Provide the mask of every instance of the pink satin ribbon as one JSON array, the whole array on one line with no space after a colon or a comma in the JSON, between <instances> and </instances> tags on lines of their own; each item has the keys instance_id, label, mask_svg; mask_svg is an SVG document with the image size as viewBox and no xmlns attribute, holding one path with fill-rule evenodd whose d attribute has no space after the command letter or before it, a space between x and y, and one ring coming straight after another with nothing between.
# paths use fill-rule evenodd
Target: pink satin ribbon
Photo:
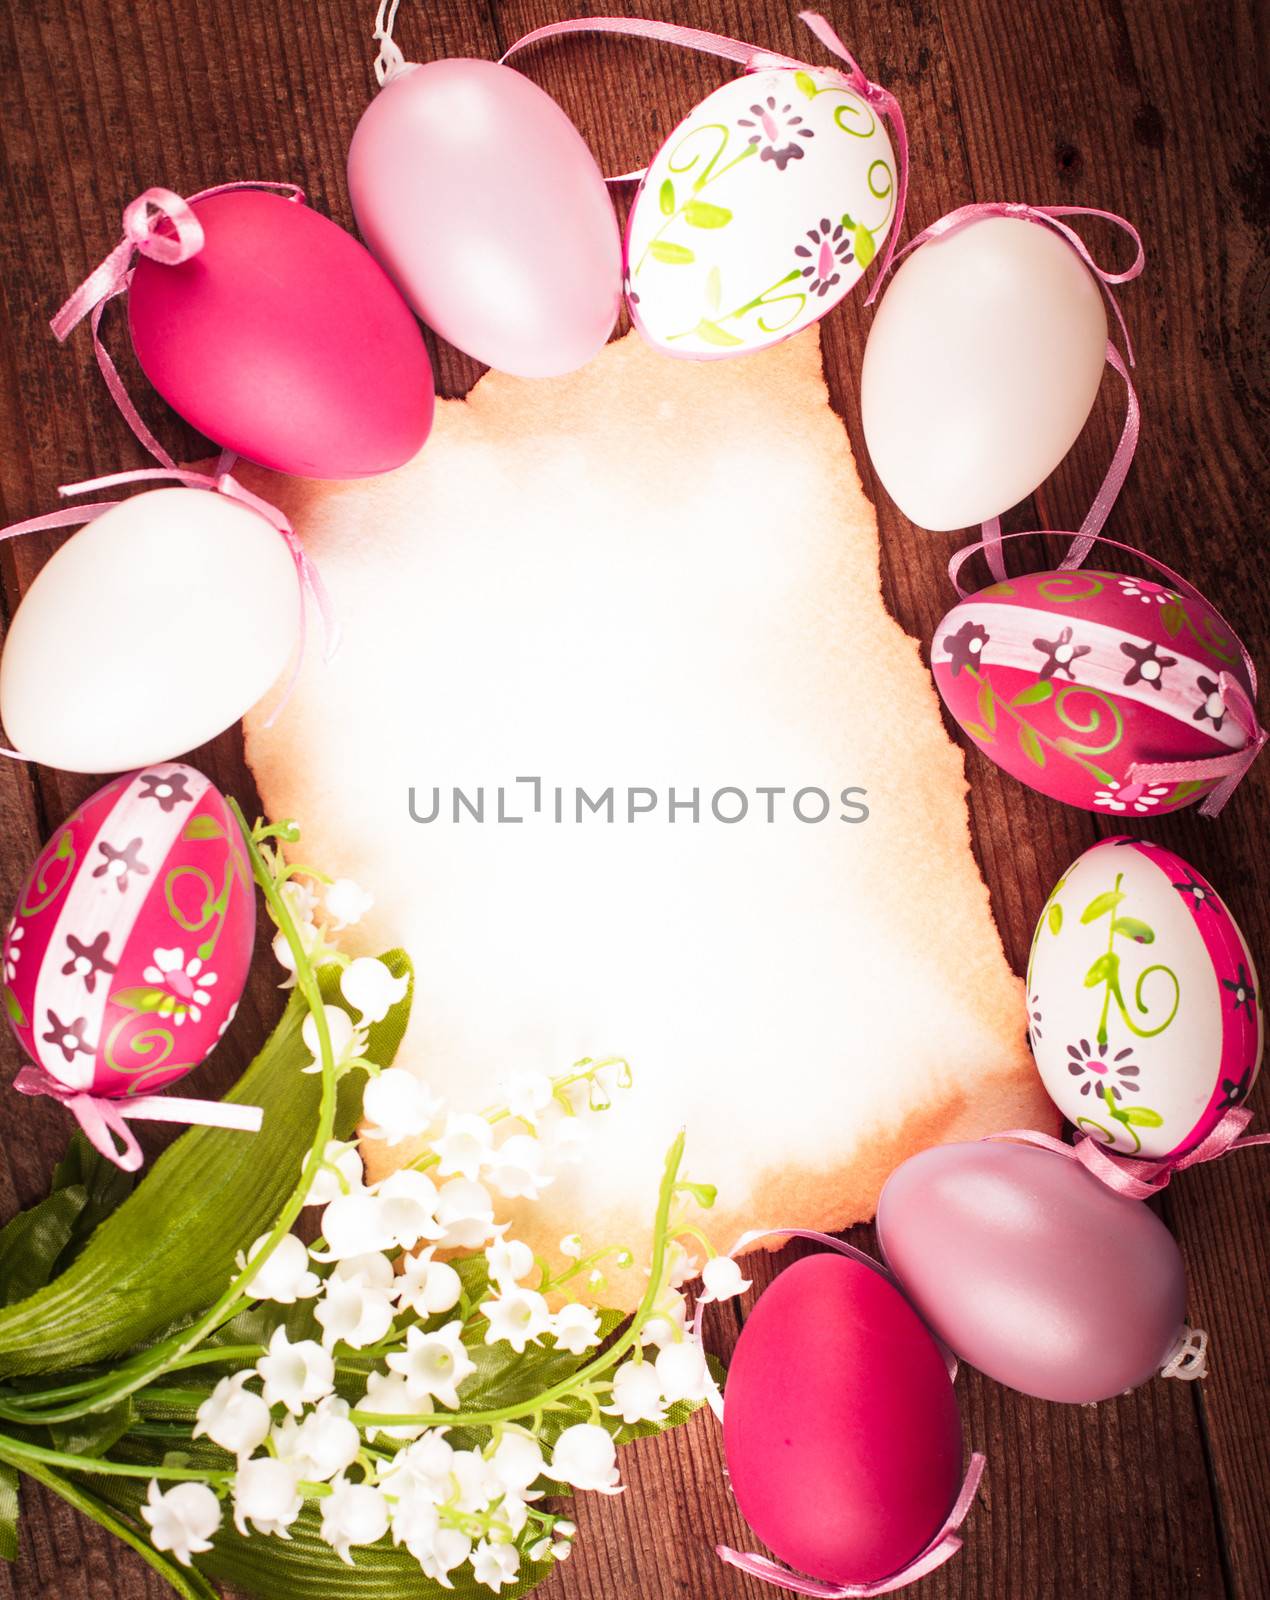
<instances>
[{"instance_id":1,"label":"pink satin ribbon","mask_svg":"<svg viewBox=\"0 0 1270 1600\"><path fill-rule=\"evenodd\" d=\"M26 1096L46 1096L59 1101L76 1119L94 1149L125 1171L136 1171L144 1159L139 1144L127 1124L127 1120L144 1120L207 1126L254 1133L260 1130L263 1119L262 1108L221 1101L204 1101L172 1096L147 1096L130 1099L106 1098L68 1087L38 1067L28 1066L18 1072L12 1087Z\"/></svg>"},{"instance_id":2,"label":"pink satin ribbon","mask_svg":"<svg viewBox=\"0 0 1270 1600\"><path fill-rule=\"evenodd\" d=\"M499 58L504 65L512 55L535 43L575 33L603 33L649 39L737 62L749 73L774 68L801 70L824 70L802 60L712 32L683 25L647 19L603 16L572 19L541 26L519 38ZM868 79L844 43L825 18L812 11L801 11L798 16L820 43L849 67L849 73L838 73L850 90L892 123L895 135L899 185L895 218L890 230L877 277L865 303L872 304L892 262L905 213L908 185L908 142L902 109L892 93ZM606 180L615 183L643 178L647 169L639 169Z\"/></svg>"},{"instance_id":3,"label":"pink satin ribbon","mask_svg":"<svg viewBox=\"0 0 1270 1600\"><path fill-rule=\"evenodd\" d=\"M898 1572L869 1584L832 1584L806 1577L768 1558L717 1544L716 1553L723 1562L786 1591L823 1600L866 1600L907 1587L945 1563L963 1546L957 1534L974 1500L987 1461L984 1455L975 1451L971 1457L958 1498L942 1526L919 1554ZM739 1238L728 1253L729 1258L764 1238L800 1238L826 1247L874 1271L902 1292L902 1288L889 1270L872 1257L837 1238L819 1231L797 1228L750 1230ZM706 1398L717 1418L722 1420L724 1401L711 1375ZM958 1362L955 1354L932 1333L952 1381L957 1376ZM715 1302L699 1299L694 1310L692 1337L700 1346L704 1307Z\"/></svg>"},{"instance_id":4,"label":"pink satin ribbon","mask_svg":"<svg viewBox=\"0 0 1270 1600\"><path fill-rule=\"evenodd\" d=\"M1232 1107L1197 1146L1182 1155L1157 1160L1113 1154L1089 1135L1080 1134L1072 1144L1035 1130L1009 1130L987 1138L1025 1143L1055 1152L1084 1166L1093 1176L1115 1192L1133 1200L1145 1200L1165 1190L1175 1173L1251 1147L1270 1144L1270 1133L1243 1136L1253 1114L1248 1108Z\"/></svg>"},{"instance_id":5,"label":"pink satin ribbon","mask_svg":"<svg viewBox=\"0 0 1270 1600\"><path fill-rule=\"evenodd\" d=\"M978 202L956 209L919 232L900 253L901 258L924 243L948 237L968 225L986 218L1001 217L1023 220L1050 228L1062 237L1101 286L1117 320L1129 367L1134 365L1132 345L1123 313L1111 289L1134 279L1144 270L1145 254L1140 235L1131 223L1117 214L1095 208L1078 206L1036 207L1014 202ZM1080 566L1102 528L1123 485L1136 450L1140 428L1140 405L1125 363L1113 341L1108 341L1105 360L1125 382L1127 392L1126 419L1110 467L1075 538L1064 566ZM1111 222L1131 236L1137 251L1129 267L1116 271L1100 266L1079 234L1060 219L1070 216L1088 216ZM999 581L1005 578L999 517L986 520L982 529L989 568ZM885 270L873 287L876 295L885 275Z\"/></svg>"},{"instance_id":6,"label":"pink satin ribbon","mask_svg":"<svg viewBox=\"0 0 1270 1600\"><path fill-rule=\"evenodd\" d=\"M172 480L184 486L223 493L264 517L284 539L295 565L299 595L299 648L282 696L264 724L271 727L291 697L301 669L307 642L307 602L311 599L319 613L323 625L324 659L329 661L339 644L339 627L330 598L320 575L283 512L239 483L222 465L233 453L223 453L214 476L174 466L134 469L58 488L59 495L66 497L137 483ZM62 508L0 529L0 541L34 532L87 523L124 503L115 499ZM29 759L17 750L0 747L0 755L19 760Z\"/></svg>"},{"instance_id":7,"label":"pink satin ribbon","mask_svg":"<svg viewBox=\"0 0 1270 1600\"><path fill-rule=\"evenodd\" d=\"M1237 644L1252 696L1236 676L1222 669L1218 675L1218 690L1228 711L1247 736L1248 743L1240 750L1178 763L1134 762L1127 771L1124 794L1129 786L1171 782L1220 780L1199 805L1200 814L1212 818L1220 813L1269 740L1270 735L1259 723L1254 699L1258 690L1258 673L1249 652L1227 620L1197 588L1164 562L1100 532L1089 534L1087 544L1077 552L1078 539L1060 564L1059 570L1073 570L1096 543L1130 554L1164 576L1172 587L1210 608ZM974 593L961 585L959 574L966 562L982 549L991 557L993 542L986 536L958 550L948 563L949 578L962 600ZM999 552L1005 541L1026 538L1069 537L1058 530L1046 529L997 533L996 546ZM992 574L999 582L1008 580L1003 566Z\"/></svg>"},{"instance_id":8,"label":"pink satin ribbon","mask_svg":"<svg viewBox=\"0 0 1270 1600\"><path fill-rule=\"evenodd\" d=\"M100 323L108 302L127 291L131 281L134 253L167 265L177 265L196 255L204 245L204 231L191 205L219 194L246 189L263 189L283 193L297 203L304 203L304 191L294 184L247 180L213 186L186 199L163 187L150 188L128 204L123 213L123 237L106 258L84 279L49 322L55 337L62 343L85 316L90 316L95 357L111 397L139 442L165 468L171 470L177 464L142 420L100 336Z\"/></svg>"}]
</instances>

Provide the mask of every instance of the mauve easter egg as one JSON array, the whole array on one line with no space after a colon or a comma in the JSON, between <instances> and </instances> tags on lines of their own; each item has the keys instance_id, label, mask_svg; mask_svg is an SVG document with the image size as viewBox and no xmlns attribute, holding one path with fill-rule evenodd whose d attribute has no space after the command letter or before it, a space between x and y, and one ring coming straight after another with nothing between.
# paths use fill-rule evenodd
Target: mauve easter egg
<instances>
[{"instance_id":1,"label":"mauve easter egg","mask_svg":"<svg viewBox=\"0 0 1270 1600\"><path fill-rule=\"evenodd\" d=\"M895 222L897 185L895 155L880 114L849 87L837 70L768 68L724 83L677 125L647 168L630 211L624 250L627 303L635 326L656 348L669 355L712 359L767 348L820 319L854 289Z\"/></svg>"},{"instance_id":2,"label":"mauve easter egg","mask_svg":"<svg viewBox=\"0 0 1270 1600\"><path fill-rule=\"evenodd\" d=\"M420 328L385 272L357 240L308 206L264 191L245 189L194 201L191 208L205 235L201 250L175 266L142 256L136 264L128 297L131 336L139 362L154 387L183 417L216 443L275 471L318 478L355 478L389 472L414 456L428 437L434 408L434 380Z\"/></svg>"},{"instance_id":3,"label":"mauve easter egg","mask_svg":"<svg viewBox=\"0 0 1270 1600\"><path fill-rule=\"evenodd\" d=\"M248 974L254 941L255 907L250 867L239 829L222 795L200 772L179 763L162 763L113 780L80 805L48 841L26 879L4 939L4 1004L11 1024L26 1054L61 1084L107 1097L145 1095L181 1077L206 1058L232 1020Z\"/></svg>"},{"instance_id":4,"label":"mauve easter egg","mask_svg":"<svg viewBox=\"0 0 1270 1600\"><path fill-rule=\"evenodd\" d=\"M1044 906L1033 941L1028 970L1029 1026L1033 1053L1047 1091L1065 1116L1085 1133L1121 1154L1157 1158L1181 1155L1202 1140L1229 1109L1245 1101L1261 1065L1264 1028L1256 968L1245 938L1213 886L1182 858L1153 842L1119 838L1102 841L1082 854L1065 873Z\"/></svg>"},{"instance_id":5,"label":"mauve easter egg","mask_svg":"<svg viewBox=\"0 0 1270 1600\"><path fill-rule=\"evenodd\" d=\"M1208 602L1162 583L1095 569L1038 572L994 584L956 605L935 629L931 652L933 677L948 709L985 755L1029 787L1068 804L1128 819L1175 810L1203 798L1220 780L1198 776L1179 781L1129 783L1128 772L1135 763L1179 763L1231 754L1250 742L1221 679L1225 673L1253 699L1240 641Z\"/></svg>"},{"instance_id":6,"label":"mauve easter egg","mask_svg":"<svg viewBox=\"0 0 1270 1600\"><path fill-rule=\"evenodd\" d=\"M613 206L594 156L564 111L526 76L495 62L455 58L410 66L389 81L362 115L349 149L349 190L361 235L419 315L452 345L501 371L528 378L560 375L584 365L604 345L616 322L621 296L620 240Z\"/></svg>"},{"instance_id":7,"label":"mauve easter egg","mask_svg":"<svg viewBox=\"0 0 1270 1600\"><path fill-rule=\"evenodd\" d=\"M1100 386L1107 342L1107 320L1100 286L1070 245L1048 226L1016 218L992 217L975 221L917 248L902 262L878 307L867 341L861 372L861 410L864 435L877 476L905 515L920 526L938 531L964 527L998 516L1032 492L1064 458L1084 426Z\"/></svg>"},{"instance_id":8,"label":"mauve easter egg","mask_svg":"<svg viewBox=\"0 0 1270 1600\"><path fill-rule=\"evenodd\" d=\"M942 1526L960 1490L962 1446L958 1406L942 1354L908 1302L880 1272L838 1254L819 1254L802 1259L782 1272L758 1299L738 1340L725 1387L724 1436L729 1482L751 1530L787 1564L829 1583L866 1583L893 1574L921 1552Z\"/></svg>"},{"instance_id":9,"label":"mauve easter egg","mask_svg":"<svg viewBox=\"0 0 1270 1600\"><path fill-rule=\"evenodd\" d=\"M935 1146L908 1159L889 1177L878 1203L877 1230L884 1259L927 1324L959 1357L1008 1387L1047 1400L1085 1404L1125 1392L1148 1380L1171 1356L1183 1331L1186 1287L1182 1256L1166 1227L1144 1203L1117 1195L1072 1158L1007 1140Z\"/></svg>"}]
</instances>

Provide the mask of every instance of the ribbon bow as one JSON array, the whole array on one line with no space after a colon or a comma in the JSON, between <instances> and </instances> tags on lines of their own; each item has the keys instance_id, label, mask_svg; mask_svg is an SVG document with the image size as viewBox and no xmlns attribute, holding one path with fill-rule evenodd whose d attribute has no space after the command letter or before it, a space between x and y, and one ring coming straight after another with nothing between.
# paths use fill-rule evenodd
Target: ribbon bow
<instances>
[{"instance_id":1,"label":"ribbon bow","mask_svg":"<svg viewBox=\"0 0 1270 1600\"><path fill-rule=\"evenodd\" d=\"M263 1118L262 1108L221 1101L206 1101L177 1097L143 1096L120 1101L67 1087L41 1068L27 1066L18 1073L12 1086L25 1096L46 1096L61 1102L75 1118L94 1149L125 1171L137 1171L144 1156L127 1120L145 1120L207 1126L254 1133L260 1130Z\"/></svg>"},{"instance_id":2,"label":"ribbon bow","mask_svg":"<svg viewBox=\"0 0 1270 1600\"><path fill-rule=\"evenodd\" d=\"M921 1552L898 1572L867 1584L833 1584L806 1577L765 1557L718 1545L715 1553L725 1563L785 1591L824 1600L867 1600L904 1588L943 1565L961 1548L963 1542L957 1533L973 1503L987 1461L984 1455L975 1451L971 1458L957 1499L940 1529ZM874 1258L829 1234L801 1228L751 1230L741 1235L728 1253L729 1258L762 1239L796 1237L820 1244L876 1272L903 1293L893 1274ZM708 1374L707 1401L720 1422L724 1413L724 1400L712 1375ZM951 1382L957 1377L958 1357L931 1332L931 1336L943 1358ZM697 1299L692 1327L692 1338L700 1345L705 1300Z\"/></svg>"},{"instance_id":3,"label":"ribbon bow","mask_svg":"<svg viewBox=\"0 0 1270 1600\"><path fill-rule=\"evenodd\" d=\"M129 289L135 253L166 265L179 265L197 254L205 243L204 229L192 209L193 203L224 193L246 189L263 189L282 193L297 203L304 203L304 191L293 184L248 180L222 184L198 192L186 199L161 186L148 189L124 207L122 240L74 291L49 322L58 341L63 343L76 326L90 314L94 353L111 397L140 443L164 468L173 469L176 463L144 423L99 335L100 321L109 302Z\"/></svg>"}]
</instances>

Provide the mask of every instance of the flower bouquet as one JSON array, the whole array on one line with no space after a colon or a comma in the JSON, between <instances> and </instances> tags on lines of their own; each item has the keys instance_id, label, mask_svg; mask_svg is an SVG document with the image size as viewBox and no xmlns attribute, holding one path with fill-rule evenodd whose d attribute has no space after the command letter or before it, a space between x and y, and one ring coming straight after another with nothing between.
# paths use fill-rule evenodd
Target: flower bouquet
<instances>
[{"instance_id":1,"label":"flower bouquet","mask_svg":"<svg viewBox=\"0 0 1270 1600\"><path fill-rule=\"evenodd\" d=\"M564 1500L572 1490L619 1493L618 1444L685 1421L716 1381L687 1323L678 1284L694 1270L684 1241L705 1249L708 1298L745 1288L736 1265L715 1253L692 1215L714 1192L682 1178L683 1134L670 1146L661 1183L645 1295L632 1318L604 1306L605 1269L635 1264L622 1245L584 1251L579 1235L562 1241L563 1267L552 1271L496 1219L499 1197L534 1200L631 1075L624 1060L581 1060L556 1079L520 1075L484 1114L447 1112L410 1073L391 1065L409 1016L413 974L404 952L351 959L337 948L338 929L365 909L352 884L329 885L319 911L320 874L288 863L281 846L298 838L293 824L248 826L234 807L292 993L278 1028L227 1099L264 1108L263 1131L248 1141L200 1126L181 1136L137 1185L76 1135L47 1198L0 1231L0 1551L16 1555L21 1474L38 1480L130 1545L187 1600L210 1600L219 1581L251 1596L347 1600L530 1590L569 1554L576 1529ZM353 1131L361 1119L364 1137L423 1133L423 1154L381 1183L367 1187ZM293 1228L316 1215L319 1238L307 1246Z\"/></svg>"}]
</instances>

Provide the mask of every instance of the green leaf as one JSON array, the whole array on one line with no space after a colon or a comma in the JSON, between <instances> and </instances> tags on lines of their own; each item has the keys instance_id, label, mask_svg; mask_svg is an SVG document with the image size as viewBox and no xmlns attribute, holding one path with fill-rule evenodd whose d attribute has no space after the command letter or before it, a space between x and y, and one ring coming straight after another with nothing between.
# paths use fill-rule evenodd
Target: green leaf
<instances>
[{"instance_id":1,"label":"green leaf","mask_svg":"<svg viewBox=\"0 0 1270 1600\"><path fill-rule=\"evenodd\" d=\"M214 840L225 837L225 831L220 822L213 815L201 814L190 819L183 830L182 839L188 841Z\"/></svg>"},{"instance_id":2,"label":"green leaf","mask_svg":"<svg viewBox=\"0 0 1270 1600\"><path fill-rule=\"evenodd\" d=\"M841 224L845 230L854 232L856 225L849 212L844 212L841 217Z\"/></svg>"},{"instance_id":3,"label":"green leaf","mask_svg":"<svg viewBox=\"0 0 1270 1600\"><path fill-rule=\"evenodd\" d=\"M1081 915L1081 922L1086 925L1115 910L1125 897L1123 892L1116 890L1110 890L1099 894L1087 905Z\"/></svg>"},{"instance_id":4,"label":"green leaf","mask_svg":"<svg viewBox=\"0 0 1270 1600\"><path fill-rule=\"evenodd\" d=\"M134 1175L124 1171L92 1148L82 1131L77 1130L71 1138L66 1155L55 1169L52 1186L54 1190L80 1185L86 1191L86 1203L73 1224L69 1243L58 1259L59 1269L63 1270L99 1224L119 1206L136 1185Z\"/></svg>"},{"instance_id":5,"label":"green leaf","mask_svg":"<svg viewBox=\"0 0 1270 1600\"><path fill-rule=\"evenodd\" d=\"M684 208L683 216L686 223L700 229L717 229L725 226L734 218L731 209L697 199L691 199Z\"/></svg>"},{"instance_id":6,"label":"green leaf","mask_svg":"<svg viewBox=\"0 0 1270 1600\"><path fill-rule=\"evenodd\" d=\"M694 252L686 247L670 241L656 240L650 244L649 251L654 259L664 264L689 264L695 261Z\"/></svg>"},{"instance_id":7,"label":"green leaf","mask_svg":"<svg viewBox=\"0 0 1270 1600\"><path fill-rule=\"evenodd\" d=\"M1010 700L1011 707L1024 707L1046 702L1054 695L1054 688L1052 682L1039 680L1025 688Z\"/></svg>"},{"instance_id":8,"label":"green leaf","mask_svg":"<svg viewBox=\"0 0 1270 1600\"><path fill-rule=\"evenodd\" d=\"M997 713L994 692L986 677L980 680L977 699L977 705L983 724L988 728L995 731L997 724Z\"/></svg>"},{"instance_id":9,"label":"green leaf","mask_svg":"<svg viewBox=\"0 0 1270 1600\"><path fill-rule=\"evenodd\" d=\"M1046 756L1038 735L1030 725L1019 724L1017 730L1018 744L1024 755L1034 764L1039 767L1044 767L1046 763Z\"/></svg>"},{"instance_id":10,"label":"green leaf","mask_svg":"<svg viewBox=\"0 0 1270 1600\"><path fill-rule=\"evenodd\" d=\"M153 1338L161 1330L206 1308L223 1292L233 1273L235 1255L271 1225L294 1187L317 1120L321 1078L301 1071L312 1059L299 1034L307 1007L294 994L280 1023L258 1057L225 1099L262 1107L265 1121L256 1135L202 1127L190 1129L162 1154L134 1191L96 1231L72 1265L45 1288L0 1312L0 1375L48 1373L107 1360ZM413 987L370 1034L369 1057L384 1066L391 1062L405 1030ZM354 1127L361 1101L362 1077L354 1072L340 1083L336 1135L345 1137ZM327 1003L340 1003L338 966L330 963L318 976ZM412 974L407 956L396 950L384 958L394 975Z\"/></svg>"},{"instance_id":11,"label":"green leaf","mask_svg":"<svg viewBox=\"0 0 1270 1600\"><path fill-rule=\"evenodd\" d=\"M718 323L703 317L696 327L696 334L704 341L718 347L731 348L742 344L743 340L721 327Z\"/></svg>"},{"instance_id":12,"label":"green leaf","mask_svg":"<svg viewBox=\"0 0 1270 1600\"><path fill-rule=\"evenodd\" d=\"M867 269L875 257L877 248L875 239L871 231L862 224L857 224L854 231L853 244L856 259L862 269Z\"/></svg>"},{"instance_id":13,"label":"green leaf","mask_svg":"<svg viewBox=\"0 0 1270 1600\"><path fill-rule=\"evenodd\" d=\"M27 1019L19 1001L10 987L6 984L0 992L0 997L2 997L5 1010L13 1023L19 1027L27 1027Z\"/></svg>"},{"instance_id":14,"label":"green leaf","mask_svg":"<svg viewBox=\"0 0 1270 1600\"><path fill-rule=\"evenodd\" d=\"M818 91L814 81L808 72L803 70L795 71L794 80L796 86L809 100L814 99Z\"/></svg>"},{"instance_id":15,"label":"green leaf","mask_svg":"<svg viewBox=\"0 0 1270 1600\"><path fill-rule=\"evenodd\" d=\"M1157 1128L1163 1126L1163 1117L1157 1112L1145 1106L1132 1106L1127 1105L1113 1107L1112 1114L1116 1120L1131 1126Z\"/></svg>"},{"instance_id":16,"label":"green leaf","mask_svg":"<svg viewBox=\"0 0 1270 1600\"><path fill-rule=\"evenodd\" d=\"M675 198L673 181L668 177L662 183L659 193L659 203L662 214L668 216L674 213L675 205Z\"/></svg>"},{"instance_id":17,"label":"green leaf","mask_svg":"<svg viewBox=\"0 0 1270 1600\"><path fill-rule=\"evenodd\" d=\"M0 1462L0 1557L9 1562L16 1560L18 1552L19 1484L17 1471L6 1462Z\"/></svg>"},{"instance_id":18,"label":"green leaf","mask_svg":"<svg viewBox=\"0 0 1270 1600\"><path fill-rule=\"evenodd\" d=\"M1062 926L1063 916L1062 908L1059 903L1055 902L1050 905L1048 913L1048 923L1051 933L1055 935L1059 934Z\"/></svg>"},{"instance_id":19,"label":"green leaf","mask_svg":"<svg viewBox=\"0 0 1270 1600\"><path fill-rule=\"evenodd\" d=\"M1118 917L1113 920L1113 932L1143 944L1153 943L1155 938L1154 930L1150 926L1139 920L1131 917Z\"/></svg>"},{"instance_id":20,"label":"green leaf","mask_svg":"<svg viewBox=\"0 0 1270 1600\"><path fill-rule=\"evenodd\" d=\"M127 1397L105 1411L88 1415L65 1423L51 1425L48 1430L52 1440L53 1448L66 1453L95 1457L103 1457L128 1430L136 1418L132 1399Z\"/></svg>"},{"instance_id":21,"label":"green leaf","mask_svg":"<svg viewBox=\"0 0 1270 1600\"><path fill-rule=\"evenodd\" d=\"M977 740L984 743L992 743L996 741L989 729L977 722L968 720L961 725Z\"/></svg>"},{"instance_id":22,"label":"green leaf","mask_svg":"<svg viewBox=\"0 0 1270 1600\"><path fill-rule=\"evenodd\" d=\"M1176 639L1185 621L1185 609L1181 599L1174 599L1165 604L1160 613L1160 619L1169 637Z\"/></svg>"},{"instance_id":23,"label":"green leaf","mask_svg":"<svg viewBox=\"0 0 1270 1600\"><path fill-rule=\"evenodd\" d=\"M1119 983L1119 956L1112 952L1103 952L1092 963L1084 979L1084 987L1091 988L1103 983L1109 983L1115 986Z\"/></svg>"},{"instance_id":24,"label":"green leaf","mask_svg":"<svg viewBox=\"0 0 1270 1600\"><path fill-rule=\"evenodd\" d=\"M88 1191L81 1185L72 1185L53 1192L42 1201L13 1218L0 1233L0 1303L7 1306L23 1300L43 1287L52 1275L59 1257L70 1242L75 1223L88 1201Z\"/></svg>"},{"instance_id":25,"label":"green leaf","mask_svg":"<svg viewBox=\"0 0 1270 1600\"><path fill-rule=\"evenodd\" d=\"M717 311L721 303L722 296L721 273L719 268L716 264L709 270L704 289L706 302L711 310Z\"/></svg>"},{"instance_id":26,"label":"green leaf","mask_svg":"<svg viewBox=\"0 0 1270 1600\"><path fill-rule=\"evenodd\" d=\"M173 995L162 989L149 986L132 987L112 993L109 998L111 1002L131 1011L153 1013L160 1011L165 1005L171 1010L180 1009L183 1013L185 1008Z\"/></svg>"}]
</instances>

